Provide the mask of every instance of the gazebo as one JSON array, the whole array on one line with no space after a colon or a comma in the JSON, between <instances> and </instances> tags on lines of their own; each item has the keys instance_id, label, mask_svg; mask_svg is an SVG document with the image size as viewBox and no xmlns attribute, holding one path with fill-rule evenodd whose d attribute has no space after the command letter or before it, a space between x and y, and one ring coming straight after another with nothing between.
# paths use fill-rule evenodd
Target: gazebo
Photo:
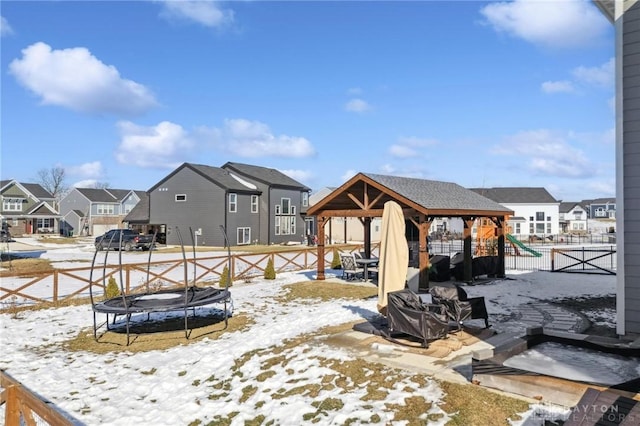
<instances>
[{"instance_id":1,"label":"gazebo","mask_svg":"<svg viewBox=\"0 0 640 426\"><path fill-rule=\"evenodd\" d=\"M497 227L498 248L497 277L505 277L504 241L506 217L513 215L513 211L475 192L454 183L366 173L359 173L337 188L307 210L307 216L317 216L318 234L317 256L319 260L317 266L317 280L325 280L325 263L320 260L325 259L325 240L324 227L332 217L358 217L364 226L364 251L368 257L371 251L370 227L372 218L382 216L384 203L391 200L397 202L402 208L405 219L414 224L419 231L419 291L429 291L429 256L427 238L431 224L436 217L460 217L464 224L464 281L472 282L472 246L471 231L474 221L479 218L487 218L493 221Z\"/></svg>"}]
</instances>

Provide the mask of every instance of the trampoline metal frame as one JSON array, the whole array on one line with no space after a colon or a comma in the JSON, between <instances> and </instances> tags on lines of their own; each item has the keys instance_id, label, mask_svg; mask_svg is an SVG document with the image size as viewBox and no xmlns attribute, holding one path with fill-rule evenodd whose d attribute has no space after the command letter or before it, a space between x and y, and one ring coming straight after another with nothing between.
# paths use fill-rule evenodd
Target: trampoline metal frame
<instances>
[{"instance_id":1,"label":"trampoline metal frame","mask_svg":"<svg viewBox=\"0 0 640 426\"><path fill-rule=\"evenodd\" d=\"M189 228L192 242L194 262L194 278L193 285L189 285L188 278L188 266L184 244L180 230L176 226L176 231L179 239L182 253L184 269L184 289L168 289L152 292L149 286L151 255L153 250L149 250L147 266L146 293L140 293L126 294L124 287L122 256L122 250L119 250L120 295L103 301L97 301L93 292L93 285L96 283L93 278L98 252L97 247L93 257L89 280L89 290L93 314L94 339L98 341L98 330L104 325L109 332L109 315L113 315L113 324L118 316L124 316L126 323L127 347L131 342L130 329L131 316L135 313L147 313L147 319L150 319L150 314L156 312L163 312L184 310L185 339L189 339L188 310L191 308L195 317L197 307L217 303L224 303L224 313L225 329L228 325L228 304L232 305L231 295L228 288L231 283L231 260L230 245L225 228L221 224L220 229L224 236L228 254L227 283L224 289L219 289L211 287L196 287L196 252L193 229ZM155 302L149 300L145 303L139 303L145 296L170 295L180 295L184 292L184 300L180 304L175 303L176 298L172 298L172 303L163 303L160 299ZM106 290L106 269L109 250L106 249L102 269L102 287ZM107 318L104 323L98 324L97 313L105 313ZM157 231L153 234L152 247L154 247L157 235ZM110 247L113 240L113 234L109 243Z\"/></svg>"}]
</instances>

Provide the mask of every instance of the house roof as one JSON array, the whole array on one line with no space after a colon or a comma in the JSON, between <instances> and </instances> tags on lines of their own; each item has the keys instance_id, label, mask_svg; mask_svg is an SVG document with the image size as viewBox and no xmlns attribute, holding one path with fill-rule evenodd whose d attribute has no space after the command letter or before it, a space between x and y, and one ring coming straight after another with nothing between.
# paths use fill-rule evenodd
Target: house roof
<instances>
[{"instance_id":1,"label":"house roof","mask_svg":"<svg viewBox=\"0 0 640 426\"><path fill-rule=\"evenodd\" d=\"M39 200L46 199L54 199L55 197L41 185L36 183L23 183L19 182L14 179L4 180L0 181L0 189L5 189L8 185L14 184L22 190L33 196Z\"/></svg>"},{"instance_id":2,"label":"house roof","mask_svg":"<svg viewBox=\"0 0 640 426\"><path fill-rule=\"evenodd\" d=\"M20 183L26 189L33 195L40 200L45 199L54 199L55 197L41 185L36 183Z\"/></svg>"},{"instance_id":3,"label":"house roof","mask_svg":"<svg viewBox=\"0 0 640 426\"><path fill-rule=\"evenodd\" d=\"M616 198L599 198L597 199L591 200L590 199L589 204L593 205L594 204L615 204L616 202Z\"/></svg>"},{"instance_id":4,"label":"house roof","mask_svg":"<svg viewBox=\"0 0 640 426\"><path fill-rule=\"evenodd\" d=\"M493 188L471 188L471 190L500 204L507 204L511 203L520 204L557 203L559 202L544 188L542 187L495 187Z\"/></svg>"},{"instance_id":5,"label":"house roof","mask_svg":"<svg viewBox=\"0 0 640 426\"><path fill-rule=\"evenodd\" d=\"M559 205L559 213L567 213L574 209L577 205L578 206L582 207L579 202L561 202Z\"/></svg>"},{"instance_id":6,"label":"house roof","mask_svg":"<svg viewBox=\"0 0 640 426\"><path fill-rule=\"evenodd\" d=\"M86 197L89 201L93 202L97 202L114 203L120 201L109 192L104 189L90 188L74 188L79 192Z\"/></svg>"},{"instance_id":7,"label":"house roof","mask_svg":"<svg viewBox=\"0 0 640 426\"><path fill-rule=\"evenodd\" d=\"M275 169L252 165L231 162L227 162L221 167L224 169L231 170L237 173L254 179L262 183L272 186L278 187L293 188L303 190L310 191L310 188L281 172Z\"/></svg>"},{"instance_id":8,"label":"house roof","mask_svg":"<svg viewBox=\"0 0 640 426\"><path fill-rule=\"evenodd\" d=\"M148 223L150 219L150 208L149 197L147 193L143 193L143 194L140 198L140 200L134 207L125 217L123 220L124 222L133 223Z\"/></svg>"},{"instance_id":9,"label":"house roof","mask_svg":"<svg viewBox=\"0 0 640 426\"><path fill-rule=\"evenodd\" d=\"M240 192L256 194L260 194L262 192L254 188L252 188L236 179L226 170L221 168L198 164L188 163L184 163L172 172L152 187L149 191L150 192L163 184L183 169L188 168L223 189L233 192Z\"/></svg>"},{"instance_id":10,"label":"house roof","mask_svg":"<svg viewBox=\"0 0 640 426\"><path fill-rule=\"evenodd\" d=\"M59 216L59 214L50 207L46 202L42 201L26 214L33 217L44 217Z\"/></svg>"},{"instance_id":11,"label":"house roof","mask_svg":"<svg viewBox=\"0 0 640 426\"><path fill-rule=\"evenodd\" d=\"M465 216L480 216L487 217L512 215L513 211L487 198L454 183L365 173L358 174L317 203L309 208L308 215L339 216L370 217L381 217L385 202L392 200L398 202L405 211L405 215L424 214L430 216L456 217Z\"/></svg>"}]
</instances>

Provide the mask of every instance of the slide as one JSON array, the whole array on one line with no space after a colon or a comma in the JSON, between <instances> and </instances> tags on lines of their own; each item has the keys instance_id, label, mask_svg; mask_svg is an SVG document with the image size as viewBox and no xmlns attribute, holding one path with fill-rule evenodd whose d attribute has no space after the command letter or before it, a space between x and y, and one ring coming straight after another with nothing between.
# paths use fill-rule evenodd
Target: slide
<instances>
[{"instance_id":1,"label":"slide","mask_svg":"<svg viewBox=\"0 0 640 426\"><path fill-rule=\"evenodd\" d=\"M510 234L506 234L507 239L513 244L518 247L530 253L536 257L540 257L543 255L527 246L517 239Z\"/></svg>"}]
</instances>

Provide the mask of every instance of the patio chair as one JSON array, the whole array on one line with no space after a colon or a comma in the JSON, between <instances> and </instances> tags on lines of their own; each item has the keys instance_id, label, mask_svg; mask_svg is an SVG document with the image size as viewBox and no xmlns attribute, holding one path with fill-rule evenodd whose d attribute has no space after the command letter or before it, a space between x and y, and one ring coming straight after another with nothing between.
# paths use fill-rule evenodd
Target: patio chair
<instances>
[{"instance_id":1,"label":"patio chair","mask_svg":"<svg viewBox=\"0 0 640 426\"><path fill-rule=\"evenodd\" d=\"M465 290L459 285L452 286L435 286L430 289L430 293L432 297L432 302L444 305L451 320L457 322L458 330L462 329L464 322L469 319L484 319L485 324L485 328L489 328L488 315L485 302L484 297L477 297L469 298Z\"/></svg>"},{"instance_id":2,"label":"patio chair","mask_svg":"<svg viewBox=\"0 0 640 426\"><path fill-rule=\"evenodd\" d=\"M416 338L420 339L422 346L426 348L431 341L445 337L448 333L449 321L444 305L423 302L418 295L409 289L402 290L388 293L387 317L389 326L389 332L391 336L400 333L409 335Z\"/></svg>"},{"instance_id":3,"label":"patio chair","mask_svg":"<svg viewBox=\"0 0 640 426\"><path fill-rule=\"evenodd\" d=\"M342 254L340 255L342 270L342 279L348 280L352 280L357 279L360 277L364 277L364 268L360 267L356 264L355 257L353 254Z\"/></svg>"}]
</instances>

